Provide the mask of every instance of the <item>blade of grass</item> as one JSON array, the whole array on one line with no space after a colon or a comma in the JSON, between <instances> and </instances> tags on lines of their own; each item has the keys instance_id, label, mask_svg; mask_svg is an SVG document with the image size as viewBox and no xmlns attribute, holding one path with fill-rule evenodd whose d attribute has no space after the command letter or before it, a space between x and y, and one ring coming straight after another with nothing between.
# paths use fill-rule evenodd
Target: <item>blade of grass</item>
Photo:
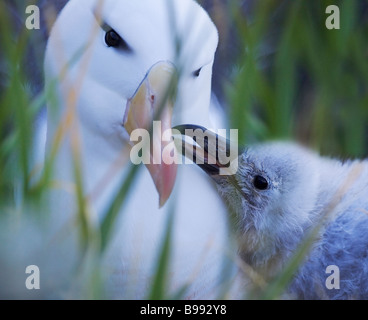
<instances>
[{"instance_id":1,"label":"blade of grass","mask_svg":"<svg viewBox=\"0 0 368 320\"><path fill-rule=\"evenodd\" d=\"M140 166L133 165L121 186L118 193L114 199L111 203L104 216L104 218L100 228L101 240L101 254L105 250L107 246L111 236L113 230L114 224L118 216L119 212L124 204L127 197L132 190L133 189L134 181L138 173Z\"/></svg>"},{"instance_id":2,"label":"blade of grass","mask_svg":"<svg viewBox=\"0 0 368 320\"><path fill-rule=\"evenodd\" d=\"M319 218L316 222L316 224L307 235L295 253L288 262L284 270L270 283L268 287L260 296L260 298L265 300L278 299L287 289L288 285L289 285L298 269L306 258L307 258L314 243L321 231L325 226L326 221L331 217L333 217L335 210L338 206L342 198L348 191L364 169L364 163L362 162L354 165L351 169L347 177L340 186Z\"/></svg>"},{"instance_id":3,"label":"blade of grass","mask_svg":"<svg viewBox=\"0 0 368 320\"><path fill-rule=\"evenodd\" d=\"M174 219L175 211L174 206L171 206L169 212L166 229L160 253L156 265L157 267L152 284L152 288L148 296L148 300L163 300L168 298L166 292L169 279L169 267L170 257L172 246L172 232L174 223ZM181 290L178 295L182 293ZM184 287L182 290L186 289Z\"/></svg>"}]
</instances>

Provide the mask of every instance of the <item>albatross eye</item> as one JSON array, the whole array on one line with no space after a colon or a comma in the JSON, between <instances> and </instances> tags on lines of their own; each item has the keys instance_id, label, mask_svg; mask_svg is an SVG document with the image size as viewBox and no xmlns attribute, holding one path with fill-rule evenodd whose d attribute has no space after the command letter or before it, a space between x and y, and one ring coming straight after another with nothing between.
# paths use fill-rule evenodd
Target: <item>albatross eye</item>
<instances>
[{"instance_id":1,"label":"albatross eye","mask_svg":"<svg viewBox=\"0 0 368 320\"><path fill-rule=\"evenodd\" d=\"M193 72L193 76L195 77L199 77L201 73L202 69L203 68L199 68L199 69Z\"/></svg>"},{"instance_id":2,"label":"albatross eye","mask_svg":"<svg viewBox=\"0 0 368 320\"><path fill-rule=\"evenodd\" d=\"M268 181L262 176L258 175L254 177L253 183L254 187L258 189L259 190L264 190L268 189L269 185Z\"/></svg>"},{"instance_id":3,"label":"albatross eye","mask_svg":"<svg viewBox=\"0 0 368 320\"><path fill-rule=\"evenodd\" d=\"M106 45L109 47L118 47L122 44L123 40L122 39L114 30L109 30L111 31L106 32L105 39Z\"/></svg>"}]
</instances>

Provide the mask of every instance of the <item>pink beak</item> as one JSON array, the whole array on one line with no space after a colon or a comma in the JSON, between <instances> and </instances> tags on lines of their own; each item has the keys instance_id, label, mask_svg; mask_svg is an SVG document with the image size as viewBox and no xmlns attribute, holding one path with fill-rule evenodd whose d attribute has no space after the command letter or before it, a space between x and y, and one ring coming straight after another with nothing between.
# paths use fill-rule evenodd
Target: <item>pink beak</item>
<instances>
[{"instance_id":1,"label":"pink beak","mask_svg":"<svg viewBox=\"0 0 368 320\"><path fill-rule=\"evenodd\" d=\"M152 132L153 121L161 121L161 135L172 127L172 118L173 106L172 91L177 87L177 71L173 64L169 62L158 62L149 71L134 95L128 102L124 119L124 126L129 134L138 129L144 129ZM166 164L162 157L163 151L171 142L157 141L151 133L151 145L147 145L150 149L150 163L146 164L157 190L159 194L159 206L162 208L171 195L175 183L177 171L177 164ZM158 154L160 159L156 158ZM160 164L153 164L158 162Z\"/></svg>"}]
</instances>

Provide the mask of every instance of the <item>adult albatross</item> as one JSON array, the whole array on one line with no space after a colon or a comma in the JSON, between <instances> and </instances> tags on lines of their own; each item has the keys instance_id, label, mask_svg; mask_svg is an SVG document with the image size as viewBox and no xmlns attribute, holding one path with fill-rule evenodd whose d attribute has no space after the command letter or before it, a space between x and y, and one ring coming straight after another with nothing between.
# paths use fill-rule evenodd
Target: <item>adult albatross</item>
<instances>
[{"instance_id":1,"label":"adult albatross","mask_svg":"<svg viewBox=\"0 0 368 320\"><path fill-rule=\"evenodd\" d=\"M45 58L45 73L46 85L53 94L48 95L54 99L48 103L46 156L53 159L53 178L57 187L50 196L53 210L52 216L56 217L58 229L65 236L67 227L73 227L78 206L77 198L82 196L88 209L84 211L86 223L97 224L103 220L106 210L118 192L131 167L129 156L132 145L130 134L139 128L150 129L153 120L161 120L163 131L177 124L190 123L215 128L210 121L210 104L212 67L218 42L217 30L205 11L194 0L71 0L60 14L50 35ZM187 286L184 298L216 298L220 292L224 257L229 251L226 210L207 177L194 166L158 165L147 164L147 169L139 171L131 191L114 224L114 232L105 256L104 265L107 276L107 295L112 298L146 298L152 281L171 210L175 208L172 231L168 294L173 294ZM160 152L169 142L160 145L153 142L151 153ZM174 83L175 94L167 98L168 88ZM71 249L65 253L66 260L72 254ZM76 179L82 187L76 190Z\"/></svg>"}]
</instances>

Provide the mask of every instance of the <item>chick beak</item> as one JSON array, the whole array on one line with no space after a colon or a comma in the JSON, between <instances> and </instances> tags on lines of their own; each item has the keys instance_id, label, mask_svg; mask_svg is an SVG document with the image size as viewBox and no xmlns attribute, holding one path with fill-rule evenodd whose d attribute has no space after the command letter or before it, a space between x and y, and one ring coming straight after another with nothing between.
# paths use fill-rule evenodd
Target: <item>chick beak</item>
<instances>
[{"instance_id":1,"label":"chick beak","mask_svg":"<svg viewBox=\"0 0 368 320\"><path fill-rule=\"evenodd\" d=\"M179 132L181 135L174 134L175 144L181 153L196 164L210 176L214 178L225 176L231 176L235 174L237 169L237 162L239 151L237 147L234 147L230 140L223 137L203 127L195 125L181 125L173 128L174 132ZM225 156L228 162L224 162ZM236 169L234 171L234 161Z\"/></svg>"},{"instance_id":2,"label":"chick beak","mask_svg":"<svg viewBox=\"0 0 368 320\"><path fill-rule=\"evenodd\" d=\"M150 69L132 98L128 100L124 121L124 127L130 135L135 129L144 129L152 133L153 129L153 121L161 121L161 135L150 134L150 163L146 165L159 194L159 203L160 207L164 206L171 194L175 183L177 171L177 163L167 165L162 157L164 148L171 142L161 140L163 133L171 130L174 99L174 92L177 86L177 72L175 66L169 62L159 62Z\"/></svg>"}]
</instances>

